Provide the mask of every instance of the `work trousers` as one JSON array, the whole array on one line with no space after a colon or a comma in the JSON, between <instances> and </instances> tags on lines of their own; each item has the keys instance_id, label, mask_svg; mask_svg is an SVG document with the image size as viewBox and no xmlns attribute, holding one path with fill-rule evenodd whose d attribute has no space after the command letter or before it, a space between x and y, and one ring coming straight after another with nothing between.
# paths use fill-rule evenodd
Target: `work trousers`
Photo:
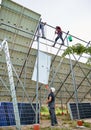
<instances>
[{"instance_id":1,"label":"work trousers","mask_svg":"<svg viewBox=\"0 0 91 130\"><path fill-rule=\"evenodd\" d=\"M64 43L64 41L62 37L62 33L59 33L55 39L55 41L54 46L59 38L63 41L61 42Z\"/></svg>"},{"instance_id":2,"label":"work trousers","mask_svg":"<svg viewBox=\"0 0 91 130\"><path fill-rule=\"evenodd\" d=\"M55 108L49 108L49 110L51 121L51 125L54 126L56 124L58 124L55 112Z\"/></svg>"}]
</instances>

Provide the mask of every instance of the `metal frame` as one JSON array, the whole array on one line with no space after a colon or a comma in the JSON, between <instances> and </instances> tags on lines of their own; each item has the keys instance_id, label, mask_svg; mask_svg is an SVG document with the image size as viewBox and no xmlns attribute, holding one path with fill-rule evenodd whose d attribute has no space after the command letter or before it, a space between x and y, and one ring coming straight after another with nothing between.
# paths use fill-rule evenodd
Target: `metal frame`
<instances>
[{"instance_id":1,"label":"metal frame","mask_svg":"<svg viewBox=\"0 0 91 130\"><path fill-rule=\"evenodd\" d=\"M17 101L15 88L13 76L12 66L11 62L10 57L8 46L8 44L6 40L3 40L2 44L1 42L0 44L1 48L0 49L4 51L6 59L7 66L9 79L10 85L10 90L13 104L15 117L16 124L16 128L17 130L21 130L21 128L19 114L18 106Z\"/></svg>"},{"instance_id":2,"label":"metal frame","mask_svg":"<svg viewBox=\"0 0 91 130\"><path fill-rule=\"evenodd\" d=\"M86 79L91 86L91 83L88 77L88 76L91 72L91 69L89 69L87 73L84 71L79 62L79 61L82 56L81 54L77 60L74 54L72 54L75 60L74 63L70 58L68 59L72 61L69 64L69 68L68 72L64 75L61 76L64 76L64 79L62 80L59 75L63 74L63 71L61 74L59 71L62 66L63 66L65 58L64 60L61 56L59 58L58 53L61 51L65 51L63 50L61 45L58 49L58 47L54 47L57 49L57 53L54 55L50 53L49 55L52 55L53 57L51 65L50 75L49 82L49 88L52 85L57 85L57 83L58 82L58 86L57 86L55 95L58 100L60 100L60 97L62 98L62 104L67 104L72 98L73 100L76 93L76 97L74 98L77 98L77 90L78 92L82 84ZM38 73L40 72L37 72L37 81L36 85L31 85L31 88L35 86L36 86L36 94L35 92L32 96L31 94L32 100L30 101L29 95L27 90L27 83L26 86L26 90L24 87L23 82L22 84L22 79L23 71L24 71L25 77L25 84L27 80L27 73L24 69L24 68L28 69L27 65L26 65L29 60L30 56L32 57L33 56L32 51L33 50L32 47L34 41L36 41L35 38L37 36L38 36L37 45L37 50L34 51L37 52L39 51L39 44L42 44L47 46L49 47L51 46L43 42L41 42L41 36L40 36L36 34L40 20L39 21L33 18L30 18L33 20L37 22L36 31L33 33L27 31L18 27L16 27L12 25L2 22L0 24L0 28L2 28L2 26L9 27L7 28L12 28L16 30L16 33L15 35L14 36L17 34L18 36L18 31L22 32L31 36L33 37L29 40L31 40L31 44L30 44L27 52L26 57L23 64L22 63L21 69L18 74L14 71L16 73L17 81L16 88L16 92L18 92L19 84L20 83L27 98L30 103L36 100L36 104L39 100L39 97L38 92L41 91L41 95L42 97L42 93L45 92L45 89L43 84L39 84L38 81ZM80 69L84 76L85 77L81 77L81 81L77 85L74 78L76 78L75 75L74 73L73 75L74 70L76 67L76 65L78 65ZM68 32L64 32L64 31L62 32L66 35L65 36L64 40L66 40L68 35L70 35L74 38L82 42L87 46L91 43L77 37L72 35L73 34L69 34L69 30ZM73 77L71 78L73 82L71 85L73 88L73 86L75 87L76 86L75 90L71 92L70 89L69 91L66 84L68 84L67 81L68 80L71 75ZM91 88L89 88L84 94L81 98L81 99L78 97L80 99L79 102L83 101L86 96L91 90ZM66 98L66 94L64 98L63 92L61 96L58 96L64 91L64 88L66 93L67 91L68 96L65 102L64 103L64 99ZM46 42L49 42L54 43L54 41L50 39L46 38ZM56 28L48 24L45 25L49 28L55 29ZM36 124L37 122L37 113L38 109L36 107ZM4 32L5 30L8 34L9 29L8 31L4 29ZM57 76L58 80L59 81L56 81L55 82ZM30 67L31 70L33 70L33 67ZM46 99L45 95L47 95L47 91L44 96ZM65 48L69 47L68 46L65 45ZM12 52L14 51L12 46ZM34 55L34 56L36 60L36 55ZM57 64L56 67L55 66L54 68L55 64ZM66 62L65 65L67 65ZM28 77L28 78L32 78L30 77ZM5 82L2 80L1 80L1 81ZM78 103L78 98L77 101ZM60 44L59 42L58 44ZM15 70L14 68L13 70ZM38 53L37 54L38 56ZM37 66L38 68L38 65ZM31 82L32 84L32 81Z\"/></svg>"}]
</instances>

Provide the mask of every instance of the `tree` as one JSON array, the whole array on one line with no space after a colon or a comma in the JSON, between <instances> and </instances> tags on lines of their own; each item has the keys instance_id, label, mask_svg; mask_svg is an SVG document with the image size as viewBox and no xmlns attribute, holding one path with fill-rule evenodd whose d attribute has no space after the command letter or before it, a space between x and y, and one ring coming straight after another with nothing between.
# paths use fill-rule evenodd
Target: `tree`
<instances>
[{"instance_id":1,"label":"tree","mask_svg":"<svg viewBox=\"0 0 91 130\"><path fill-rule=\"evenodd\" d=\"M69 54L73 54L74 53L78 55L85 53L91 55L91 47L86 47L81 44L82 43L77 43L77 44L67 48L62 55L62 57L64 57ZM91 57L89 57L87 61L87 64L91 64Z\"/></svg>"}]
</instances>

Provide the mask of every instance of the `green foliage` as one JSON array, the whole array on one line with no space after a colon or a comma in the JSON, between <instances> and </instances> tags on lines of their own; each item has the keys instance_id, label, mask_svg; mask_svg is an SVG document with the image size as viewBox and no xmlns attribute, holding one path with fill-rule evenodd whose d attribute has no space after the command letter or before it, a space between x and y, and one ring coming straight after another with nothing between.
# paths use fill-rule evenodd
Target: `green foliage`
<instances>
[{"instance_id":1,"label":"green foliage","mask_svg":"<svg viewBox=\"0 0 91 130\"><path fill-rule=\"evenodd\" d=\"M41 115L45 116L49 116L49 111L47 106L42 106L40 111L41 113ZM55 110L57 115L61 115L62 113L62 109L61 109L58 107L57 106ZM66 113L66 110L63 110L63 113Z\"/></svg>"},{"instance_id":2,"label":"green foliage","mask_svg":"<svg viewBox=\"0 0 91 130\"><path fill-rule=\"evenodd\" d=\"M48 112L48 107L46 106L42 106L41 108L41 112Z\"/></svg>"},{"instance_id":3,"label":"green foliage","mask_svg":"<svg viewBox=\"0 0 91 130\"><path fill-rule=\"evenodd\" d=\"M88 47L87 49L87 53L91 54L91 47Z\"/></svg>"},{"instance_id":4,"label":"green foliage","mask_svg":"<svg viewBox=\"0 0 91 130\"><path fill-rule=\"evenodd\" d=\"M75 52L73 52L79 55L85 52L86 52L86 48L82 45L79 43L75 46Z\"/></svg>"},{"instance_id":5,"label":"green foliage","mask_svg":"<svg viewBox=\"0 0 91 130\"><path fill-rule=\"evenodd\" d=\"M41 115L48 116L49 114L48 107L46 106L42 106L40 111L41 113Z\"/></svg>"},{"instance_id":6,"label":"green foliage","mask_svg":"<svg viewBox=\"0 0 91 130\"><path fill-rule=\"evenodd\" d=\"M72 54L73 53L73 49L72 51L71 47L68 47L64 52L62 55L62 57L64 57L69 54Z\"/></svg>"},{"instance_id":7,"label":"green foliage","mask_svg":"<svg viewBox=\"0 0 91 130\"><path fill-rule=\"evenodd\" d=\"M91 124L87 122L84 122L83 125L88 128L90 128L91 126Z\"/></svg>"},{"instance_id":8,"label":"green foliage","mask_svg":"<svg viewBox=\"0 0 91 130\"><path fill-rule=\"evenodd\" d=\"M62 112L58 106L56 109L56 114L60 115Z\"/></svg>"},{"instance_id":9,"label":"green foliage","mask_svg":"<svg viewBox=\"0 0 91 130\"><path fill-rule=\"evenodd\" d=\"M78 55L85 53L91 54L91 47L86 47L79 43L77 43L77 44L67 48L64 52L62 56L63 57L64 57L69 54L73 54L74 53Z\"/></svg>"},{"instance_id":10,"label":"green foliage","mask_svg":"<svg viewBox=\"0 0 91 130\"><path fill-rule=\"evenodd\" d=\"M91 65L91 57L89 57L87 61L87 64L90 65Z\"/></svg>"}]
</instances>

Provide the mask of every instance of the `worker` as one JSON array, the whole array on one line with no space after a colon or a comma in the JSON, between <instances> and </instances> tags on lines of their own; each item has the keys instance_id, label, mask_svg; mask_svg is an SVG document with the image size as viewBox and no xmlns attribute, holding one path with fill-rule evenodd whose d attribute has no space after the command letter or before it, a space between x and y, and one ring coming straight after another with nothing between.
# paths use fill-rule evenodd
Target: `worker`
<instances>
[{"instance_id":1,"label":"worker","mask_svg":"<svg viewBox=\"0 0 91 130\"><path fill-rule=\"evenodd\" d=\"M62 31L60 26L56 26L55 34L57 34L57 37L55 39L55 43L54 41L53 47L54 47L56 43L59 38L62 40L62 44L60 45L64 45L64 41L62 37Z\"/></svg>"},{"instance_id":2,"label":"worker","mask_svg":"<svg viewBox=\"0 0 91 130\"><path fill-rule=\"evenodd\" d=\"M55 112L55 98L54 91L55 93L55 88L52 87L48 90L50 91L48 97L47 102L46 102L48 105L49 112L50 114L51 122L51 126L53 126L58 125L58 124Z\"/></svg>"},{"instance_id":3,"label":"worker","mask_svg":"<svg viewBox=\"0 0 91 130\"><path fill-rule=\"evenodd\" d=\"M40 22L39 28L41 31L42 38L46 39L45 35L45 31L44 27L46 24L46 22Z\"/></svg>"}]
</instances>

